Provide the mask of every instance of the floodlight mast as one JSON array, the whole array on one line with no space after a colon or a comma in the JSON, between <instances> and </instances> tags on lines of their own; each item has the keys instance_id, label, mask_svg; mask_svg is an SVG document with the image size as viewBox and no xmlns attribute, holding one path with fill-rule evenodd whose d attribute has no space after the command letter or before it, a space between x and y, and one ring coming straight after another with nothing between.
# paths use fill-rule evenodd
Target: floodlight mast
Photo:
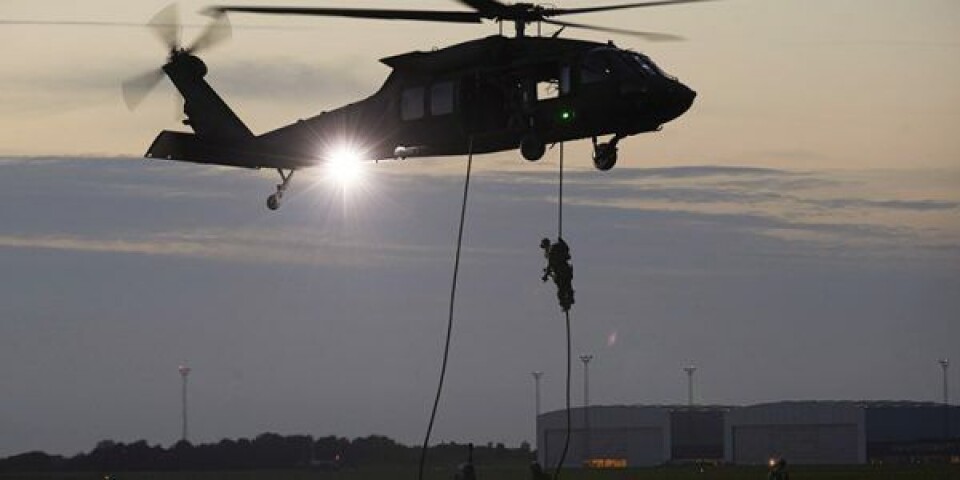
<instances>
[{"instance_id":1,"label":"floodlight mast","mask_svg":"<svg viewBox=\"0 0 960 480\"><path fill-rule=\"evenodd\" d=\"M949 359L945 358L941 358L938 362L942 368L942 383L943 393L942 391L943 404L949 405L948 379L948 375Z\"/></svg>"},{"instance_id":2,"label":"floodlight mast","mask_svg":"<svg viewBox=\"0 0 960 480\"><path fill-rule=\"evenodd\" d=\"M688 407L692 408L694 405L693 380L693 375L697 368L697 367L693 365L687 366L682 368L686 373L688 377Z\"/></svg>"},{"instance_id":3,"label":"floodlight mast","mask_svg":"<svg viewBox=\"0 0 960 480\"><path fill-rule=\"evenodd\" d=\"M540 380L543 375L543 371L533 371L531 373L534 379L535 387L535 402L534 439L535 445L539 445L539 433L537 427L537 425L541 411L541 401Z\"/></svg>"},{"instance_id":4,"label":"floodlight mast","mask_svg":"<svg viewBox=\"0 0 960 480\"><path fill-rule=\"evenodd\" d=\"M584 442L585 459L589 459L591 455L591 451L590 438L591 434L589 408L590 410L589 383L589 362L595 357L591 354L583 354L579 356L584 366L584 394L583 407L584 427L585 431Z\"/></svg>"},{"instance_id":5,"label":"floodlight mast","mask_svg":"<svg viewBox=\"0 0 960 480\"><path fill-rule=\"evenodd\" d=\"M942 358L938 360L938 362L942 369L943 407L943 431L944 439L950 439L950 413L948 383L948 376L949 358Z\"/></svg>"},{"instance_id":6,"label":"floodlight mast","mask_svg":"<svg viewBox=\"0 0 960 480\"><path fill-rule=\"evenodd\" d=\"M182 434L181 439L184 443L188 441L188 425L187 392L188 375L191 371L191 368L185 365L179 365L178 370L182 378Z\"/></svg>"},{"instance_id":7,"label":"floodlight mast","mask_svg":"<svg viewBox=\"0 0 960 480\"><path fill-rule=\"evenodd\" d=\"M541 409L540 381L544 372L540 371L531 372L535 382L535 412L538 418L542 410Z\"/></svg>"}]
</instances>

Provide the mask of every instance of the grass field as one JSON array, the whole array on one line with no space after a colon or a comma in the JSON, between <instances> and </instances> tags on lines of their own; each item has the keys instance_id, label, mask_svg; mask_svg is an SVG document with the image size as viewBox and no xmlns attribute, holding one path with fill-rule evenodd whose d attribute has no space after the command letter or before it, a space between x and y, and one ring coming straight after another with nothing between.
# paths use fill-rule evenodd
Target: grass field
<instances>
[{"instance_id":1,"label":"grass field","mask_svg":"<svg viewBox=\"0 0 960 480\"><path fill-rule=\"evenodd\" d=\"M233 472L110 472L112 480L335 480L416 480L416 467L410 468L372 468L334 472L315 472L300 470L249 471ZM791 480L855 480L866 479L889 480L960 480L960 466L935 465L906 467L899 466L809 467L791 467ZM563 471L562 478L566 480L724 480L745 479L765 480L767 471L761 467L711 467L701 473L692 467L663 467L653 468L597 471ZM4 474L0 474L0 480L104 480L104 473L92 473ZM525 466L507 467L478 467L478 480L529 480L530 476ZM429 480L451 480L455 477L453 468L432 468L425 477Z\"/></svg>"}]
</instances>

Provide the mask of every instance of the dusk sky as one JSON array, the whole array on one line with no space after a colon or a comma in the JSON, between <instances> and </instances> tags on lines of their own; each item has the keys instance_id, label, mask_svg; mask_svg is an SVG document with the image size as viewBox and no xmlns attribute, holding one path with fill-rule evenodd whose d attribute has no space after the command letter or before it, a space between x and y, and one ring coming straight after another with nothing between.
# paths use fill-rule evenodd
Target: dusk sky
<instances>
[{"instance_id":1,"label":"dusk sky","mask_svg":"<svg viewBox=\"0 0 960 480\"><path fill-rule=\"evenodd\" d=\"M354 436L384 434L413 445L422 439L439 373L465 164L463 157L369 164L359 185L340 186L321 167L297 177L280 212L268 212L263 201L276 182L275 174L141 159L157 132L176 128L174 89L167 83L131 114L122 103L119 83L162 63L166 52L146 28L3 25L4 20L146 22L165 2L100 0L71 4L5 0L0 10L0 187L0 457L32 450L74 455L104 439L170 444L180 436L180 364L190 364L191 440L203 442L266 432ZM940 400L940 358L950 358L953 404L960 389L960 154L960 3L953 0L732 0L578 17L576 21L683 35L685 43L651 43L613 35L615 43L644 52L699 93L692 110L660 131L624 140L618 166L605 174L592 169L588 140L567 145L564 235L572 246L577 302L572 313L574 354L591 353L591 401L600 404L682 403L686 397L685 365L696 364L696 401L714 404L743 404L790 399ZM543 370L543 409L563 407L564 329L552 286L540 282L540 237L556 235L556 149L534 164L511 152L475 158L449 374L434 440L517 443L533 440L533 370ZM372 94L389 72L377 59L412 50L426 50L496 33L496 27L233 15L234 39L202 56L211 69L208 80L257 134ZM439 0L402 3L370 0L348 6L459 9L457 2ZM202 25L207 18L195 14L210 2L180 2L187 24ZM609 35L569 30L563 36L606 41ZM581 402L582 368L575 364L574 404ZM583 7L594 2L563 0L560 7Z\"/></svg>"}]
</instances>

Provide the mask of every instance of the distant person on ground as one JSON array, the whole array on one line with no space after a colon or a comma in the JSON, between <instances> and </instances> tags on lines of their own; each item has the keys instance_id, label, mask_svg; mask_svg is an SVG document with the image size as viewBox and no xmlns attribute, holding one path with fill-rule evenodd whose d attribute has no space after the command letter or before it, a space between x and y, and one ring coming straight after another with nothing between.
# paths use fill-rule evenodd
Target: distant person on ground
<instances>
[{"instance_id":1,"label":"distant person on ground","mask_svg":"<svg viewBox=\"0 0 960 480\"><path fill-rule=\"evenodd\" d=\"M789 480L789 474L787 470L787 464L786 460L782 458L773 463L768 474L768 480Z\"/></svg>"},{"instance_id":2,"label":"distant person on ground","mask_svg":"<svg viewBox=\"0 0 960 480\"><path fill-rule=\"evenodd\" d=\"M537 461L531 462L530 469L530 480L547 480L551 477L543 472L541 465Z\"/></svg>"},{"instance_id":3,"label":"distant person on ground","mask_svg":"<svg viewBox=\"0 0 960 480\"><path fill-rule=\"evenodd\" d=\"M473 462L473 445L471 442L468 446L468 460L458 466L455 476L455 480L476 480L476 471Z\"/></svg>"}]
</instances>

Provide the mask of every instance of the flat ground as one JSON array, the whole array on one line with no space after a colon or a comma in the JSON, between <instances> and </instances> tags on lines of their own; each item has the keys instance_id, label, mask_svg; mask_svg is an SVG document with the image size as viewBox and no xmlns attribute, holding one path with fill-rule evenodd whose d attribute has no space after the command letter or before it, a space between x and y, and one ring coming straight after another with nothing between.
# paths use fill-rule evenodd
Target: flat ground
<instances>
[{"instance_id":1,"label":"flat ground","mask_svg":"<svg viewBox=\"0 0 960 480\"><path fill-rule=\"evenodd\" d=\"M416 479L416 468L368 468L336 472L313 472L301 470L288 470L225 472L119 472L109 474L113 480L332 480L411 480ZM904 467L900 466L814 467L791 467L791 480L960 480L960 465L944 466L920 466ZM561 478L565 480L726 480L743 479L766 480L766 469L754 467L709 467L702 473L691 467L667 467L663 468L634 469L601 471L564 471ZM524 465L510 467L478 467L478 480L529 480L530 476ZM20 474L0 474L0 480L104 480L104 473ZM427 480L454 480L453 468L439 467L431 470L426 476Z\"/></svg>"}]
</instances>

